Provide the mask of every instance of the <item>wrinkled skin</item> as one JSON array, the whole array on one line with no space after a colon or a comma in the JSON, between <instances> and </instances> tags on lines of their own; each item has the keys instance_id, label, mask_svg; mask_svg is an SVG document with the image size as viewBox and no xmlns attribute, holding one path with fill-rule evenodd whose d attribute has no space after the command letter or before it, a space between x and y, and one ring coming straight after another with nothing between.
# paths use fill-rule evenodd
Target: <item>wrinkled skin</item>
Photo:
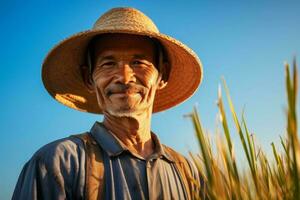
<instances>
[{"instance_id":1,"label":"wrinkled skin","mask_svg":"<svg viewBox=\"0 0 300 200\"><path fill-rule=\"evenodd\" d=\"M153 104L156 91L166 86L166 83L161 79L161 75L156 68L154 46L150 39L139 36L120 34L110 34L97 39L94 43L94 68L91 81L86 78L87 85L91 91L96 93L99 106L103 109L104 119L104 125L128 147L129 149L143 157L146 158L153 152L153 144L151 138L151 133L150 128Z\"/></svg>"}]
</instances>

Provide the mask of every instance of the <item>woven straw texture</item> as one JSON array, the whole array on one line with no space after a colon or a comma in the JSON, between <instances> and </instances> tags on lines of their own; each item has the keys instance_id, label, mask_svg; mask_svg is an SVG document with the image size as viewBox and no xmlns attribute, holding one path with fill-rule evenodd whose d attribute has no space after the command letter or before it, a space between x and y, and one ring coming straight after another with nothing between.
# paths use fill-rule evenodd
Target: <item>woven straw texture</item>
<instances>
[{"instance_id":1,"label":"woven straw texture","mask_svg":"<svg viewBox=\"0 0 300 200\"><path fill-rule=\"evenodd\" d=\"M162 111L177 105L193 95L200 84L203 76L202 64L196 54L189 48L177 40L169 36L160 33L151 19L141 12L132 8L115 8L107 12L98 19L91 30L78 33L62 41L53 48L45 58L42 68L42 77L44 85L51 96L61 103L69 107L80 111L94 113L103 113L97 102L96 95L88 91L82 79L80 66L86 65L86 53L87 47L92 38L98 35L109 33L123 33L147 36L158 39L165 48L171 68L167 86L164 89L157 91L154 102L153 112L157 112Z\"/></svg>"}]
</instances>

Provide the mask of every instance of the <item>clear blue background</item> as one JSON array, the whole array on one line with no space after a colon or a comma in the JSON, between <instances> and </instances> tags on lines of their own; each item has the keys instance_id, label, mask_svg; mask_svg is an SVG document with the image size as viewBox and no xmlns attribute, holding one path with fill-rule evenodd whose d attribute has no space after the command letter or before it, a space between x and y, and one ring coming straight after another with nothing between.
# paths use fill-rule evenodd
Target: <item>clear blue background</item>
<instances>
[{"instance_id":1,"label":"clear blue background","mask_svg":"<svg viewBox=\"0 0 300 200\"><path fill-rule=\"evenodd\" d=\"M300 49L300 1L282 1L278 0L262 1L166 1L157 0L141 1L125 1L115 0L111 1L97 0L81 1L77 0L67 1L42 0L36 1L29 1L1 0L0 7L0 64L1 70L0 74L1 108L0 117L1 121L0 144L0 199L10 199L18 176L23 166L36 150L45 144L56 139L88 130L96 120L102 121L102 116L83 113L68 108L58 103L50 97L44 88L41 79L41 64L48 51L59 41L77 32L91 28L96 19L103 13L112 7L121 6L130 6L139 9L151 17L161 31L180 40L193 49L199 56L203 63L204 69L204 78L202 84L196 94L183 104L165 112L154 115L152 125L154 132L158 133L162 142L185 154L189 151L198 152L198 147L195 138L191 122L182 116L191 112L193 106L197 104L205 129L213 135L220 126L216 119L218 111L216 106L217 90L220 78L223 74L230 88L232 97L239 114L245 109L246 117L251 133L255 133L257 139L266 151L270 151L270 141L278 141L278 136L284 134L285 126L285 120L284 61L291 61L294 55L299 57ZM239 152L238 135L233 131L237 152Z\"/></svg>"}]
</instances>

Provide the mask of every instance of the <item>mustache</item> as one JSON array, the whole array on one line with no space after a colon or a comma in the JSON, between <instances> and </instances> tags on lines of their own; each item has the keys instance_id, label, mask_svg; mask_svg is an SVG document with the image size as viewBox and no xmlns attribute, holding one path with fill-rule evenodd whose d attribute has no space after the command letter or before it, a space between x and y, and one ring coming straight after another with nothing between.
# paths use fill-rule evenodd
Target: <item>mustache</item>
<instances>
[{"instance_id":1,"label":"mustache","mask_svg":"<svg viewBox=\"0 0 300 200\"><path fill-rule=\"evenodd\" d=\"M106 96L109 96L116 93L137 93L144 94L146 91L145 87L132 83L126 84L119 83L111 85L106 88L105 88L104 92Z\"/></svg>"}]
</instances>

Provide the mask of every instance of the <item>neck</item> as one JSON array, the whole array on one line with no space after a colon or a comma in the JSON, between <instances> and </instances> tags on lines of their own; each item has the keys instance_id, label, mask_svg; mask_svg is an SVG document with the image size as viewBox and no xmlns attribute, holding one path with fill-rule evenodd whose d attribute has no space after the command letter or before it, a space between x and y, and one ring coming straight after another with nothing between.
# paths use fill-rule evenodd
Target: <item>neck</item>
<instances>
[{"instance_id":1,"label":"neck","mask_svg":"<svg viewBox=\"0 0 300 200\"><path fill-rule=\"evenodd\" d=\"M111 133L121 140L124 145L131 151L137 154L146 159L148 157L153 153L154 147L151 137L151 118L152 112L143 112L143 113L131 116L132 117L119 117L111 115L107 113L104 114L104 119L103 123L106 128L111 131Z\"/></svg>"}]
</instances>

